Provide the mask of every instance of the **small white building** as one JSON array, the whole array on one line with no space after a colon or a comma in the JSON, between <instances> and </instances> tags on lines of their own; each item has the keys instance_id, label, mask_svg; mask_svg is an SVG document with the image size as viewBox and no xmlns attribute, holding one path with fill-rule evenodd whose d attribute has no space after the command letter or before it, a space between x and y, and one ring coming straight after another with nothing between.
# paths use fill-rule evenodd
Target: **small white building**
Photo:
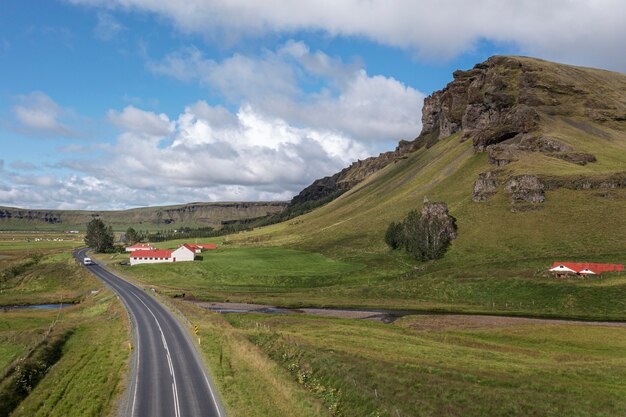
<instances>
[{"instance_id":1,"label":"small white building","mask_svg":"<svg viewBox=\"0 0 626 417\"><path fill-rule=\"evenodd\" d=\"M140 250L145 251L151 250L155 250L156 248L151 246L147 244L142 244L138 243L136 244L131 246L127 246L125 249L126 252L132 252Z\"/></svg>"},{"instance_id":2,"label":"small white building","mask_svg":"<svg viewBox=\"0 0 626 417\"><path fill-rule=\"evenodd\" d=\"M184 261L193 261L195 257L195 248L188 244L184 244L172 252L173 262Z\"/></svg>"},{"instance_id":3,"label":"small white building","mask_svg":"<svg viewBox=\"0 0 626 417\"><path fill-rule=\"evenodd\" d=\"M135 250L130 255L130 265L133 266L139 264L157 263L178 262L182 262L193 261L195 257L195 250L184 244L175 250Z\"/></svg>"}]
</instances>

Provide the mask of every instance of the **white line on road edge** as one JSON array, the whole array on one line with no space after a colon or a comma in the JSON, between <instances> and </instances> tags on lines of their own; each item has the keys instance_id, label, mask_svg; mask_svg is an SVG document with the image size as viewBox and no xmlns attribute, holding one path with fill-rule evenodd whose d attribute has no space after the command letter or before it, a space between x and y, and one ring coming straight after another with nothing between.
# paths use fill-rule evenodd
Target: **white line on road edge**
<instances>
[{"instance_id":1,"label":"white line on road edge","mask_svg":"<svg viewBox=\"0 0 626 417\"><path fill-rule=\"evenodd\" d=\"M173 380L173 393L175 409L175 416L180 417L180 408L178 394L177 389L176 378L171 359L170 353L162 329L158 320L153 312L141 298L132 292L129 292L134 296L143 304L153 317L156 323L161 334L162 341L164 345L166 351L166 355L172 376Z\"/></svg>"}]
</instances>

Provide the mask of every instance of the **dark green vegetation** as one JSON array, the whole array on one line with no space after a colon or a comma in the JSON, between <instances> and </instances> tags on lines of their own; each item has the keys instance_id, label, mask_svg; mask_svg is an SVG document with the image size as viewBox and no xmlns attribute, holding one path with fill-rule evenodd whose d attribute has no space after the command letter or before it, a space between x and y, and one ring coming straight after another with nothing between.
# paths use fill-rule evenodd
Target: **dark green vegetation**
<instances>
[{"instance_id":1,"label":"dark green vegetation","mask_svg":"<svg viewBox=\"0 0 626 417\"><path fill-rule=\"evenodd\" d=\"M86 245L94 250L95 252L100 253L108 252L112 250L114 241L114 235L112 226L107 226L101 219L95 218L88 223L84 241Z\"/></svg>"},{"instance_id":2,"label":"dark green vegetation","mask_svg":"<svg viewBox=\"0 0 626 417\"><path fill-rule=\"evenodd\" d=\"M125 242L130 245L132 245L137 243L141 241L141 238L139 234L134 228L130 227L126 230L124 237L125 237Z\"/></svg>"},{"instance_id":3,"label":"dark green vegetation","mask_svg":"<svg viewBox=\"0 0 626 417\"><path fill-rule=\"evenodd\" d=\"M43 310L33 309L0 310L0 415L23 416L100 416L113 414L124 386L128 355L128 318L122 306L113 295L72 259L70 251L79 241L55 241L43 235L36 235L43 240L26 242L23 234L4 235L0 246L0 306L58 303L77 303L62 309Z\"/></svg>"},{"instance_id":4,"label":"dark green vegetation","mask_svg":"<svg viewBox=\"0 0 626 417\"><path fill-rule=\"evenodd\" d=\"M445 253L452 240L456 238L457 230L455 219L449 215L445 203L425 203L421 211L411 210L402 223L391 222L385 233L385 241L392 250L402 248L418 260L426 261L441 258Z\"/></svg>"},{"instance_id":5,"label":"dark green vegetation","mask_svg":"<svg viewBox=\"0 0 626 417\"><path fill-rule=\"evenodd\" d=\"M49 231L78 230L84 231L88 222L94 218L101 218L105 223L113 225L113 230L121 232L131 226L137 230L148 231L178 229L185 227L196 228L209 226L216 228L221 227L223 222L234 221L265 216L282 211L287 203L281 202L234 202L232 203L193 203L181 205L157 207L150 207L116 211L45 210L36 210L7 207L0 207L0 230L45 230Z\"/></svg>"}]
</instances>

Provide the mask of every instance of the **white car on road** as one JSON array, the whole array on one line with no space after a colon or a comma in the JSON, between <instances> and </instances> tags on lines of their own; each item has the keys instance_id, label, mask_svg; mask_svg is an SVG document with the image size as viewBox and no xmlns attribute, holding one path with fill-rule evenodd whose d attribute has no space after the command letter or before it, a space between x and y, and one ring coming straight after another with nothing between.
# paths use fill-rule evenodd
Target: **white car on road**
<instances>
[{"instance_id":1,"label":"white car on road","mask_svg":"<svg viewBox=\"0 0 626 417\"><path fill-rule=\"evenodd\" d=\"M86 265L92 265L96 264L90 259L92 258L86 257L83 260L83 264Z\"/></svg>"}]
</instances>

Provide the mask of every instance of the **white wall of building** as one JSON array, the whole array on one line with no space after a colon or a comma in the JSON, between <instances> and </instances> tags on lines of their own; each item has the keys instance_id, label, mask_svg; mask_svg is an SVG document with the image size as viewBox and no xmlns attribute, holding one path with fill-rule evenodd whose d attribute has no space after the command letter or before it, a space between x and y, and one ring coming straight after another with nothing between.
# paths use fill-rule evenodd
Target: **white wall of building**
<instances>
[{"instance_id":1,"label":"white wall of building","mask_svg":"<svg viewBox=\"0 0 626 417\"><path fill-rule=\"evenodd\" d=\"M193 261L195 257L195 253L187 248L183 246L182 246L172 252L172 258L174 258L176 262Z\"/></svg>"},{"instance_id":2,"label":"white wall of building","mask_svg":"<svg viewBox=\"0 0 626 417\"><path fill-rule=\"evenodd\" d=\"M125 250L127 252L133 252L139 250L152 250L155 248L151 246L146 246L144 247L136 247L134 248L130 247L126 247Z\"/></svg>"},{"instance_id":3,"label":"white wall of building","mask_svg":"<svg viewBox=\"0 0 626 417\"><path fill-rule=\"evenodd\" d=\"M130 264L131 266L139 264L158 263L160 263L173 262L173 258L158 258L152 257L134 258L131 254L130 260Z\"/></svg>"}]
</instances>

